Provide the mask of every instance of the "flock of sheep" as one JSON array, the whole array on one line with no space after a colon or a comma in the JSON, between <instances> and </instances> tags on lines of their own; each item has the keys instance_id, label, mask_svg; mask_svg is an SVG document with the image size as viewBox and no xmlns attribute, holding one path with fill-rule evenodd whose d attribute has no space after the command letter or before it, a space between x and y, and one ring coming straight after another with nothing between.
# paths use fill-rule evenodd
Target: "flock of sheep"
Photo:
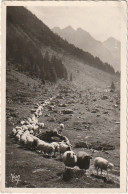
<instances>
[{"instance_id":1,"label":"flock of sheep","mask_svg":"<svg viewBox=\"0 0 128 194\"><path fill-rule=\"evenodd\" d=\"M16 141L22 145L23 145L32 150L36 150L41 153L45 156L51 157L55 157L59 154L63 160L64 163L66 168L73 168L77 166L81 169L87 170L90 166L90 159L93 159L90 155L83 151L80 151L76 154L72 149L72 147L70 143L63 141L59 142L55 142L49 143L38 138L36 135L39 134L44 127L44 123L42 122L43 123L38 122L38 118L42 115L42 112L45 106L51 105L51 101L56 97L53 97L48 100L44 100L46 101L41 105L37 104L37 109L32 109L31 111L33 112L32 116L20 122L21 125L16 127L12 129L12 131L11 136L15 137ZM108 169L111 169L115 166L111 163L110 163L105 159L101 157L97 157L94 161L94 166L97 171L97 176L99 168L101 171L101 175L103 170L106 170L108 175ZM64 124L61 123L59 128L58 129L57 133L60 134L64 129Z\"/></svg>"}]
</instances>

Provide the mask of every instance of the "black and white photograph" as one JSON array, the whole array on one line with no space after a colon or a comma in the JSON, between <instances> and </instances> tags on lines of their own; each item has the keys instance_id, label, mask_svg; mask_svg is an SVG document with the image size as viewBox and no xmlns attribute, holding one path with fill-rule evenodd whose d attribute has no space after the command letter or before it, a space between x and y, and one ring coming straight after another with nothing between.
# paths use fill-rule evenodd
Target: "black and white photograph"
<instances>
[{"instance_id":1,"label":"black and white photograph","mask_svg":"<svg viewBox=\"0 0 128 194\"><path fill-rule=\"evenodd\" d=\"M27 192L28 189L75 189L79 188L94 192L99 191L103 192L107 190L121 192L126 190L126 79L126 36L125 32L126 28L126 1L113 1L63 2L59 1L30 3L10 3L5 1L2 8L5 17L4 22L4 27L5 31L3 40L5 47L3 54L5 63L3 63L4 84L3 91L5 91L5 117L3 131L3 148L5 156L4 165L4 177L3 181L4 188L8 191L23 189Z\"/></svg>"}]
</instances>

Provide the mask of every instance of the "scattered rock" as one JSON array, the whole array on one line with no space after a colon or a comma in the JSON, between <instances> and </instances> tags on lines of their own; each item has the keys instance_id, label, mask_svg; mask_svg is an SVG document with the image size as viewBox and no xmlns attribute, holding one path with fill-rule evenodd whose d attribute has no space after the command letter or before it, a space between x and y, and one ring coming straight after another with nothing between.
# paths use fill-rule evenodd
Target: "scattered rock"
<instances>
[{"instance_id":1,"label":"scattered rock","mask_svg":"<svg viewBox=\"0 0 128 194\"><path fill-rule=\"evenodd\" d=\"M92 113L96 113L100 111L98 109L94 109L90 112Z\"/></svg>"},{"instance_id":2,"label":"scattered rock","mask_svg":"<svg viewBox=\"0 0 128 194\"><path fill-rule=\"evenodd\" d=\"M59 107L66 107L66 104L59 104Z\"/></svg>"},{"instance_id":3,"label":"scattered rock","mask_svg":"<svg viewBox=\"0 0 128 194\"><path fill-rule=\"evenodd\" d=\"M63 112L61 113L66 114L73 114L73 110L71 109L66 109L61 111Z\"/></svg>"},{"instance_id":4,"label":"scattered rock","mask_svg":"<svg viewBox=\"0 0 128 194\"><path fill-rule=\"evenodd\" d=\"M108 111L104 111L106 112L103 112L103 114L108 114Z\"/></svg>"},{"instance_id":5,"label":"scattered rock","mask_svg":"<svg viewBox=\"0 0 128 194\"><path fill-rule=\"evenodd\" d=\"M104 100L108 99L108 96L104 95L102 98L102 100Z\"/></svg>"}]
</instances>

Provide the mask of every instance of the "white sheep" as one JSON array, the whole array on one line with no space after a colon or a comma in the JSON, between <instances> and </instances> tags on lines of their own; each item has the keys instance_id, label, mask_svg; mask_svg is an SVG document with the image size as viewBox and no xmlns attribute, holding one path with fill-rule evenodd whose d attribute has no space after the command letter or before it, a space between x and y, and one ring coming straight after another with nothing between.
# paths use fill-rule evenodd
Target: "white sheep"
<instances>
[{"instance_id":1,"label":"white sheep","mask_svg":"<svg viewBox=\"0 0 128 194\"><path fill-rule=\"evenodd\" d=\"M59 144L55 142L52 142L51 145L54 146L55 150L54 151L54 156L58 153L59 149Z\"/></svg>"},{"instance_id":2,"label":"white sheep","mask_svg":"<svg viewBox=\"0 0 128 194\"><path fill-rule=\"evenodd\" d=\"M20 141L21 144L26 145L27 143L27 136L30 134L29 131L25 131L21 136Z\"/></svg>"},{"instance_id":3,"label":"white sheep","mask_svg":"<svg viewBox=\"0 0 128 194\"><path fill-rule=\"evenodd\" d=\"M32 119L31 118L27 118L28 121L31 125L32 123Z\"/></svg>"},{"instance_id":4,"label":"white sheep","mask_svg":"<svg viewBox=\"0 0 128 194\"><path fill-rule=\"evenodd\" d=\"M34 134L34 131L32 130L30 130L30 134L34 135L32 134Z\"/></svg>"},{"instance_id":5,"label":"white sheep","mask_svg":"<svg viewBox=\"0 0 128 194\"><path fill-rule=\"evenodd\" d=\"M21 135L23 134L23 131L18 131L15 137L18 142L20 142Z\"/></svg>"},{"instance_id":6,"label":"white sheep","mask_svg":"<svg viewBox=\"0 0 128 194\"><path fill-rule=\"evenodd\" d=\"M44 108L40 105L37 110L42 111L43 109Z\"/></svg>"},{"instance_id":7,"label":"white sheep","mask_svg":"<svg viewBox=\"0 0 128 194\"><path fill-rule=\"evenodd\" d=\"M37 124L38 123L38 119L34 114L32 117L33 124Z\"/></svg>"},{"instance_id":8,"label":"white sheep","mask_svg":"<svg viewBox=\"0 0 128 194\"><path fill-rule=\"evenodd\" d=\"M20 122L22 126L23 125L25 124L25 121L22 121Z\"/></svg>"},{"instance_id":9,"label":"white sheep","mask_svg":"<svg viewBox=\"0 0 128 194\"><path fill-rule=\"evenodd\" d=\"M34 135L37 133L39 133L39 129L38 125L36 125L32 124L33 128L32 129L34 133Z\"/></svg>"},{"instance_id":10,"label":"white sheep","mask_svg":"<svg viewBox=\"0 0 128 194\"><path fill-rule=\"evenodd\" d=\"M34 139L32 135L27 135L26 138L27 141L26 142L27 146L32 149L33 149L33 147Z\"/></svg>"},{"instance_id":11,"label":"white sheep","mask_svg":"<svg viewBox=\"0 0 128 194\"><path fill-rule=\"evenodd\" d=\"M38 113L38 116L41 116L42 114L42 112L40 110Z\"/></svg>"},{"instance_id":12,"label":"white sheep","mask_svg":"<svg viewBox=\"0 0 128 194\"><path fill-rule=\"evenodd\" d=\"M55 147L49 143L44 144L47 145L45 147L47 155L50 156L52 156L55 152Z\"/></svg>"},{"instance_id":13,"label":"white sheep","mask_svg":"<svg viewBox=\"0 0 128 194\"><path fill-rule=\"evenodd\" d=\"M22 127L16 126L16 128L15 126L16 130L22 130Z\"/></svg>"},{"instance_id":14,"label":"white sheep","mask_svg":"<svg viewBox=\"0 0 128 194\"><path fill-rule=\"evenodd\" d=\"M64 129L64 124L61 123L60 125L60 129L58 130L59 134L60 132L61 134Z\"/></svg>"},{"instance_id":15,"label":"white sheep","mask_svg":"<svg viewBox=\"0 0 128 194\"><path fill-rule=\"evenodd\" d=\"M45 152L46 148L45 150L45 143L47 143L39 139L34 140L36 141L36 145L37 149L38 150L42 152L40 153Z\"/></svg>"},{"instance_id":16,"label":"white sheep","mask_svg":"<svg viewBox=\"0 0 128 194\"><path fill-rule=\"evenodd\" d=\"M77 162L77 158L76 154L72 151L66 151L63 155L63 161L66 167L74 167L75 166Z\"/></svg>"},{"instance_id":17,"label":"white sheep","mask_svg":"<svg viewBox=\"0 0 128 194\"><path fill-rule=\"evenodd\" d=\"M94 166L97 171L97 175L98 175L98 171L100 168L101 172L102 175L102 171L105 170L107 171L107 175L108 175L108 171L106 170L111 169L111 171L114 166L113 164L108 162L107 160L101 157L96 157L98 158L95 158L94 162Z\"/></svg>"},{"instance_id":18,"label":"white sheep","mask_svg":"<svg viewBox=\"0 0 128 194\"><path fill-rule=\"evenodd\" d=\"M33 130L33 126L34 125L31 124L27 125L29 131Z\"/></svg>"},{"instance_id":19,"label":"white sheep","mask_svg":"<svg viewBox=\"0 0 128 194\"><path fill-rule=\"evenodd\" d=\"M43 123L38 123L38 125L42 130L44 127L44 123L42 122Z\"/></svg>"},{"instance_id":20,"label":"white sheep","mask_svg":"<svg viewBox=\"0 0 128 194\"><path fill-rule=\"evenodd\" d=\"M28 127L25 125L23 125L22 128L24 131L28 130Z\"/></svg>"},{"instance_id":21,"label":"white sheep","mask_svg":"<svg viewBox=\"0 0 128 194\"><path fill-rule=\"evenodd\" d=\"M13 128L12 131L12 135L15 136L17 132L16 128Z\"/></svg>"},{"instance_id":22,"label":"white sheep","mask_svg":"<svg viewBox=\"0 0 128 194\"><path fill-rule=\"evenodd\" d=\"M63 142L62 141L59 145L59 149L60 155L64 154L64 152L69 151L71 151L71 146L67 145Z\"/></svg>"}]
</instances>

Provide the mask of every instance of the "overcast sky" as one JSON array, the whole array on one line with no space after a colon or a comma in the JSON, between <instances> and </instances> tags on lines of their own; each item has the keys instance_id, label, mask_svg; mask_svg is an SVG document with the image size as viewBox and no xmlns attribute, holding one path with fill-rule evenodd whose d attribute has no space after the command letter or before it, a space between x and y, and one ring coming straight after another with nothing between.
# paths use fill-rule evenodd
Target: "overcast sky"
<instances>
[{"instance_id":1,"label":"overcast sky","mask_svg":"<svg viewBox=\"0 0 128 194\"><path fill-rule=\"evenodd\" d=\"M79 27L89 32L94 38L98 40L103 41L110 37L113 37L119 40L120 40L120 31L121 27L120 25L121 9L120 2L115 2L113 7L113 2L110 1L106 4L102 4L102 0L99 4L96 1L93 6L89 6L89 3L85 6L58 6L60 7L55 6L49 7L51 6L34 7L36 6L26 7L30 10L50 28L57 26L61 28L64 28L70 25L71 26L75 29Z\"/></svg>"}]
</instances>

